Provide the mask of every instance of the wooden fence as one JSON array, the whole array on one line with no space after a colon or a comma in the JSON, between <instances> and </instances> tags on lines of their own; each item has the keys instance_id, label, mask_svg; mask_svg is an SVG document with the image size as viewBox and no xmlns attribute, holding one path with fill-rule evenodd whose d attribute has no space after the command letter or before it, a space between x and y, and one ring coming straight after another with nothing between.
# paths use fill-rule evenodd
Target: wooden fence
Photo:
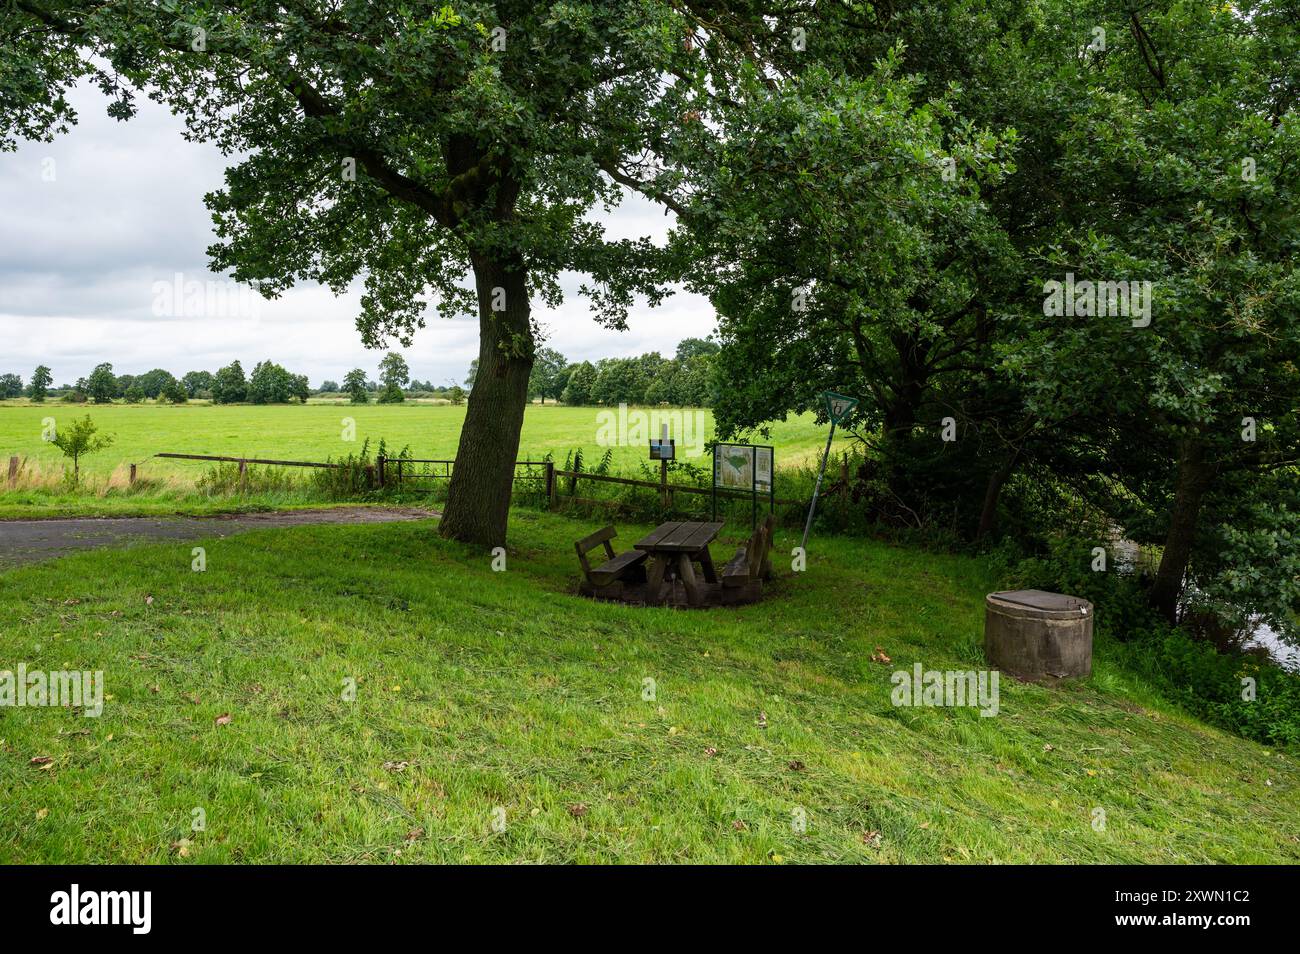
<instances>
[{"instance_id":1,"label":"wooden fence","mask_svg":"<svg viewBox=\"0 0 1300 954\"><path fill-rule=\"evenodd\" d=\"M539 480L549 506L554 507L560 497L556 478L566 478L575 482L585 480L594 482L648 488L658 491L661 504L665 510L672 508L675 494L713 495L715 488L667 483L667 468L661 469L659 481L611 476L587 472L557 469L553 461L517 461L515 467L542 468L540 473L516 474L514 480ZM455 462L449 459L390 458L380 454L370 469L377 486L382 487L414 481L449 479ZM334 463L163 452L152 455L157 458L234 463L238 463L241 479L250 465L322 468L339 468L342 464ZM11 455L8 472L10 488L15 485L19 468L19 458ZM749 492L727 488L716 488L718 496L749 497ZM609 505L611 501L577 497L567 494L568 499L587 504ZM776 498L775 504L801 506L805 501ZM130 465L130 482L134 484L137 474L137 463ZM435 470L440 465L441 473Z\"/></svg>"}]
</instances>

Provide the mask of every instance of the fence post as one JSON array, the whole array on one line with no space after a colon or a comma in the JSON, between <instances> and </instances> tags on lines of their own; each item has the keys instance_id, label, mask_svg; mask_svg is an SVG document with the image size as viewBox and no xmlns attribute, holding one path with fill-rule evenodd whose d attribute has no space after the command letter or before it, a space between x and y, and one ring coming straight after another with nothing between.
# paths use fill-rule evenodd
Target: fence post
<instances>
[{"instance_id":1,"label":"fence post","mask_svg":"<svg viewBox=\"0 0 1300 954\"><path fill-rule=\"evenodd\" d=\"M19 464L19 456L11 456L9 461L8 472L8 484L10 488L16 487Z\"/></svg>"},{"instance_id":2,"label":"fence post","mask_svg":"<svg viewBox=\"0 0 1300 954\"><path fill-rule=\"evenodd\" d=\"M379 487L383 488L385 484L385 469L386 459L385 455L378 455L376 459L376 464L377 482Z\"/></svg>"},{"instance_id":3,"label":"fence post","mask_svg":"<svg viewBox=\"0 0 1300 954\"><path fill-rule=\"evenodd\" d=\"M133 485L136 481L137 471L137 463L131 463L129 469L129 484Z\"/></svg>"},{"instance_id":4,"label":"fence post","mask_svg":"<svg viewBox=\"0 0 1300 954\"><path fill-rule=\"evenodd\" d=\"M667 479L668 471L668 462L665 458L660 460L660 491L662 508L667 511L669 504L669 495Z\"/></svg>"},{"instance_id":5,"label":"fence post","mask_svg":"<svg viewBox=\"0 0 1300 954\"><path fill-rule=\"evenodd\" d=\"M241 494L245 490L246 484L246 477L247 461L242 458L239 462L239 481Z\"/></svg>"},{"instance_id":6,"label":"fence post","mask_svg":"<svg viewBox=\"0 0 1300 954\"><path fill-rule=\"evenodd\" d=\"M553 508L555 504L556 493L555 492L555 467L554 462L549 460L545 462L545 485L548 508Z\"/></svg>"}]
</instances>

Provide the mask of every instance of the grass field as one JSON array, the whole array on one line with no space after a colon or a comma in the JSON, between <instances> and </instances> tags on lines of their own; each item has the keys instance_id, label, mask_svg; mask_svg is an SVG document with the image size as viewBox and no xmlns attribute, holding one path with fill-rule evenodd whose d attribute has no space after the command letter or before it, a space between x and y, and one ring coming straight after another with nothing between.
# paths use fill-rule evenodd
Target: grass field
<instances>
[{"instance_id":1,"label":"grass field","mask_svg":"<svg viewBox=\"0 0 1300 954\"><path fill-rule=\"evenodd\" d=\"M505 572L492 572L489 556L438 539L430 523L260 532L207 543L207 569L193 572L190 543L91 553L0 574L0 663L38 669L103 669L107 694L102 718L62 709L0 709L0 862L564 862L1300 862L1300 775L1294 757L1218 732L1172 710L1116 666L1103 640L1089 681L1057 690L1003 681L998 716L983 719L974 708L895 708L889 698L895 669L981 669L982 596L999 584L980 561L843 538L815 540L806 574L783 572L761 605L691 612L597 604L570 594L577 573L571 545L588 524L519 509ZM787 554L795 538L782 530L775 551ZM645 528L619 526L622 547ZM349 679L357 680L355 702L342 698Z\"/></svg>"},{"instance_id":2,"label":"grass field","mask_svg":"<svg viewBox=\"0 0 1300 954\"><path fill-rule=\"evenodd\" d=\"M194 481L207 464L150 459L154 453L167 452L322 461L356 452L368 436L373 448L382 437L393 454L408 444L416 458L454 458L466 407L428 404L379 405L321 404L270 406L216 406L204 403L173 406L149 404L75 405L52 402L41 405L0 403L0 456L27 456L46 472L62 468L61 453L42 439L43 419L54 417L55 424L88 414L116 442L108 449L85 459L83 472L101 479L133 462L140 464L139 475ZM603 453L602 437L620 438L618 430L602 435L602 413L617 415L617 410L533 404L527 409L518 459L538 459L549 451L561 463L570 450L582 449L589 462L595 463ZM799 465L817 457L825 443L826 430L806 415L774 425L770 442L776 447L777 467ZM663 410L682 419L690 446L683 446L682 459L707 466L710 458L688 456L714 436L712 413L707 410ZM635 440L613 447L615 468L631 467L648 458L648 435L621 433ZM355 420L354 441L344 440L345 418Z\"/></svg>"}]
</instances>

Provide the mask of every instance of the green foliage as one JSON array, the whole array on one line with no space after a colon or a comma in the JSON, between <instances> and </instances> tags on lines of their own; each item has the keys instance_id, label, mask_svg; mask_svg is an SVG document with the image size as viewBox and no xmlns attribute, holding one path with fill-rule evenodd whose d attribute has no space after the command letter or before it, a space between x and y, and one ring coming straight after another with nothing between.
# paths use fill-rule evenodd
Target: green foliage
<instances>
[{"instance_id":1,"label":"green foliage","mask_svg":"<svg viewBox=\"0 0 1300 954\"><path fill-rule=\"evenodd\" d=\"M255 404L266 404L287 403L292 399L296 398L305 403L308 393L308 389L305 376L291 374L278 364L267 360L257 364L249 378L246 394L247 400Z\"/></svg>"},{"instance_id":2,"label":"green foliage","mask_svg":"<svg viewBox=\"0 0 1300 954\"><path fill-rule=\"evenodd\" d=\"M399 352L388 352L381 361L379 371L382 388L378 399L380 403L401 403L404 399L404 390L410 379L410 374L408 364Z\"/></svg>"},{"instance_id":3,"label":"green foliage","mask_svg":"<svg viewBox=\"0 0 1300 954\"><path fill-rule=\"evenodd\" d=\"M337 500L368 497L379 490L376 459L370 454L368 437L359 451L338 459L329 458L328 462L336 467L312 469L311 482L316 491L327 499ZM404 447L397 455L389 456L384 442L381 438L376 456L384 456L388 461L409 460L413 457L409 447Z\"/></svg>"},{"instance_id":4,"label":"green foliage","mask_svg":"<svg viewBox=\"0 0 1300 954\"><path fill-rule=\"evenodd\" d=\"M228 497L291 493L299 489L299 479L289 472L288 468L248 464L242 474L237 463L223 461L206 470L196 483L196 492L207 497Z\"/></svg>"},{"instance_id":5,"label":"green foliage","mask_svg":"<svg viewBox=\"0 0 1300 954\"><path fill-rule=\"evenodd\" d=\"M175 381L173 375L164 369L154 369L134 378L132 383L138 386L147 398L157 399L169 385Z\"/></svg>"},{"instance_id":6,"label":"green foliage","mask_svg":"<svg viewBox=\"0 0 1300 954\"><path fill-rule=\"evenodd\" d=\"M247 398L248 386L240 361L236 360L229 365L218 370L215 375L212 384L212 400L218 404L229 404L242 402Z\"/></svg>"},{"instance_id":7,"label":"green foliage","mask_svg":"<svg viewBox=\"0 0 1300 954\"><path fill-rule=\"evenodd\" d=\"M93 402L99 404L110 403L117 392L117 380L114 374L110 363L101 363L94 368L86 383L86 388L88 395Z\"/></svg>"},{"instance_id":8,"label":"green foliage","mask_svg":"<svg viewBox=\"0 0 1300 954\"><path fill-rule=\"evenodd\" d=\"M71 482L75 486L79 481L79 463L83 456L97 452L110 446L113 442L113 436L98 434L98 427L88 415L80 419L74 419L71 425L57 428L51 443L61 451L65 457L72 460L74 467Z\"/></svg>"},{"instance_id":9,"label":"green foliage","mask_svg":"<svg viewBox=\"0 0 1300 954\"><path fill-rule=\"evenodd\" d=\"M48 395L49 387L53 381L51 369L44 365L40 365L34 370L29 387L29 396L34 403L43 403Z\"/></svg>"},{"instance_id":10,"label":"green foliage","mask_svg":"<svg viewBox=\"0 0 1300 954\"><path fill-rule=\"evenodd\" d=\"M1300 674L1285 671L1255 655L1234 652L1224 653L1180 628L1162 626L1140 633L1120 650L1126 666L1143 675L1166 696L1203 720L1260 743L1295 749L1300 746Z\"/></svg>"},{"instance_id":11,"label":"green foliage","mask_svg":"<svg viewBox=\"0 0 1300 954\"><path fill-rule=\"evenodd\" d=\"M568 363L564 356L554 349L544 347L536 350L528 386L529 396L539 396L544 404L547 397L557 401L567 383L566 371L568 367Z\"/></svg>"},{"instance_id":12,"label":"green foliage","mask_svg":"<svg viewBox=\"0 0 1300 954\"><path fill-rule=\"evenodd\" d=\"M343 381L343 390L348 393L352 404L363 404L368 403L369 397L365 372L358 368L348 372Z\"/></svg>"},{"instance_id":13,"label":"green foliage","mask_svg":"<svg viewBox=\"0 0 1300 954\"><path fill-rule=\"evenodd\" d=\"M181 379L189 398L211 397L215 386L215 378L212 373L205 371L192 371L186 373Z\"/></svg>"},{"instance_id":14,"label":"green foliage","mask_svg":"<svg viewBox=\"0 0 1300 954\"><path fill-rule=\"evenodd\" d=\"M22 379L19 375L11 373L0 374L0 399L18 397L22 395L23 391Z\"/></svg>"},{"instance_id":15,"label":"green foliage","mask_svg":"<svg viewBox=\"0 0 1300 954\"><path fill-rule=\"evenodd\" d=\"M597 375L596 368L588 360L570 368L567 384L562 394L561 398L565 404L577 406L593 404L593 390Z\"/></svg>"},{"instance_id":16,"label":"green foliage","mask_svg":"<svg viewBox=\"0 0 1300 954\"><path fill-rule=\"evenodd\" d=\"M1092 533L1056 538L1045 556L1016 560L1010 547L1003 556L1008 562L1004 577L1006 588L1035 588L1075 595L1089 600L1095 607L1095 639L1123 658L1125 666L1157 686L1165 696L1206 721L1265 744L1293 746L1300 742L1300 674L1283 670L1271 660L1236 649L1220 650L1184 629L1166 624L1147 602L1145 582L1136 570L1116 564L1114 551L1110 549L1105 571L1093 570L1099 527ZM1253 698L1243 698L1243 677L1254 679Z\"/></svg>"},{"instance_id":17,"label":"green foliage","mask_svg":"<svg viewBox=\"0 0 1300 954\"><path fill-rule=\"evenodd\" d=\"M185 404L188 400L188 391L182 383L173 377L169 377L158 396L158 401L173 404Z\"/></svg>"}]
</instances>

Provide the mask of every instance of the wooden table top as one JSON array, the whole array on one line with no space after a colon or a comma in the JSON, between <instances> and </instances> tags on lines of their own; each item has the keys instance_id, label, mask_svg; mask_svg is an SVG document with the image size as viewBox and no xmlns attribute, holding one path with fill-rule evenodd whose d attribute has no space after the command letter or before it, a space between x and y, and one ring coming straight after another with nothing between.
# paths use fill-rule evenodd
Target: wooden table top
<instances>
[{"instance_id":1,"label":"wooden table top","mask_svg":"<svg viewBox=\"0 0 1300 954\"><path fill-rule=\"evenodd\" d=\"M720 522L688 522L675 521L664 523L633 544L633 548L654 552L695 552L705 547L717 536L724 524Z\"/></svg>"}]
</instances>

